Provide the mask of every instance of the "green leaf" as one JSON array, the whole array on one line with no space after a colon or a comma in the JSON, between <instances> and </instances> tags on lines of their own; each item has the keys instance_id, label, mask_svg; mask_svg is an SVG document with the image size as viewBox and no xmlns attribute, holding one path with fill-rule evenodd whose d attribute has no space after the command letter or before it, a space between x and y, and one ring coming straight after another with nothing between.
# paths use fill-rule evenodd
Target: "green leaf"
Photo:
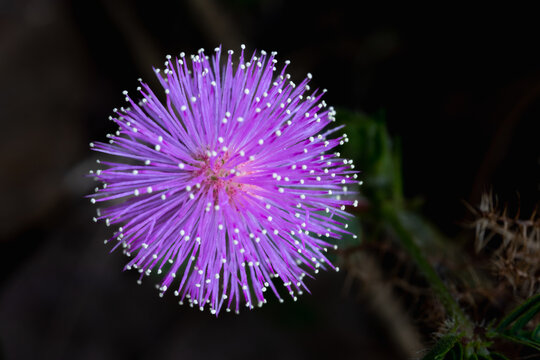
<instances>
[{"instance_id":1,"label":"green leaf","mask_svg":"<svg viewBox=\"0 0 540 360\"><path fill-rule=\"evenodd\" d=\"M534 330L531 335L532 340L540 342L540 324L538 324L538 325Z\"/></svg>"},{"instance_id":2,"label":"green leaf","mask_svg":"<svg viewBox=\"0 0 540 360\"><path fill-rule=\"evenodd\" d=\"M503 332L507 327L532 308L533 308L540 303L540 293L528 299L522 304L517 307L512 311L504 318L502 320L495 330L498 332Z\"/></svg>"},{"instance_id":3,"label":"green leaf","mask_svg":"<svg viewBox=\"0 0 540 360\"><path fill-rule=\"evenodd\" d=\"M517 307L512 311L503 319L495 330L496 336L499 336L508 340L514 342L531 347L540 351L539 326L538 326L532 331L527 331L523 329L540 311L540 293L528 299L522 304Z\"/></svg>"},{"instance_id":4,"label":"green leaf","mask_svg":"<svg viewBox=\"0 0 540 360\"><path fill-rule=\"evenodd\" d=\"M518 337L510 335L500 334L501 337L513 342L524 345L528 346L537 350L540 351L540 343L537 341L533 341L526 338Z\"/></svg>"},{"instance_id":5,"label":"green leaf","mask_svg":"<svg viewBox=\"0 0 540 360\"><path fill-rule=\"evenodd\" d=\"M510 332L513 334L517 334L536 314L540 312L540 302L539 302L535 305L531 307L515 321L514 325L511 327Z\"/></svg>"},{"instance_id":6,"label":"green leaf","mask_svg":"<svg viewBox=\"0 0 540 360\"><path fill-rule=\"evenodd\" d=\"M430 352L423 357L423 360L443 360L447 354L451 351L460 338L460 336L453 334L442 336L439 340L435 345L430 351Z\"/></svg>"},{"instance_id":7,"label":"green leaf","mask_svg":"<svg viewBox=\"0 0 540 360\"><path fill-rule=\"evenodd\" d=\"M463 360L464 353L463 351L463 347L460 342L456 342L454 346L448 354L446 355L445 360L447 359L450 360Z\"/></svg>"}]
</instances>

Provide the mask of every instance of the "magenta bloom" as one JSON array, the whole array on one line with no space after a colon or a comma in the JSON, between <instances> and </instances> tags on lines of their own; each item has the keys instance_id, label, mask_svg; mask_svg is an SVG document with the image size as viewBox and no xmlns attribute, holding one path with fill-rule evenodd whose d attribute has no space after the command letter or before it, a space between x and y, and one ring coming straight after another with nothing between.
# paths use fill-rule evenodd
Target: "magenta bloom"
<instances>
[{"instance_id":1,"label":"magenta bloom","mask_svg":"<svg viewBox=\"0 0 540 360\"><path fill-rule=\"evenodd\" d=\"M229 51L225 67L220 65L221 48L216 48L213 58L206 57L203 48L191 58L191 67L182 52L177 60L167 56L166 69L155 71L165 91L164 96L154 94L146 84L141 83L142 101L136 103L124 91L129 107L117 110L111 119L120 127L115 135L109 135L109 143L90 143L93 150L121 157L117 162L100 162L108 167L91 173L104 185L90 196L93 203L114 200L105 208L98 211L98 218L121 226L113 238L131 259L125 269L136 268L144 277L154 271L164 275L159 285L160 295L172 287L181 304L186 300L203 310L207 304L214 315L224 308L238 312L241 303L250 308L265 303L265 292L271 290L282 302L282 294L288 293L295 299L305 288L304 277L332 265L325 256L328 240L349 234L343 221L348 215L344 207L357 203L346 199L350 193L346 185L357 183L352 161L342 159L331 150L348 139L346 135L332 139L326 137L337 129L322 131L334 119L335 111L321 100L322 92L315 91L308 96L310 75L296 86L285 71L289 62L278 72L274 52L270 55L263 51L246 59L243 47L233 67L233 51Z\"/></svg>"}]
</instances>

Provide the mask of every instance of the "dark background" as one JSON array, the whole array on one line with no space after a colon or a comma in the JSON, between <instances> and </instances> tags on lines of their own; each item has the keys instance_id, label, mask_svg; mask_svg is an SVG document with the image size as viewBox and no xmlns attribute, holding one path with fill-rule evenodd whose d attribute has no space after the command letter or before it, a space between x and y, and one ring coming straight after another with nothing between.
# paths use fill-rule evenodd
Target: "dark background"
<instances>
[{"instance_id":1,"label":"dark background","mask_svg":"<svg viewBox=\"0 0 540 360\"><path fill-rule=\"evenodd\" d=\"M215 318L185 306L179 307L170 295L161 300L149 281L137 287L134 274L121 272L125 259L101 244L109 229L92 223L93 209L83 195L92 191L93 183L82 175L95 166L95 156L88 149L88 141L103 140L111 125L107 120L113 107L123 105L122 89L134 91L138 76L153 84L151 65L162 65L165 54L192 53L202 47L209 50L220 44L237 50L242 42L250 49L277 50L279 59L292 59L291 72L298 79L311 71L315 87L329 88L326 101L335 107L374 113L384 110L390 132L402 139L406 195L424 198L423 212L448 235L457 234L466 212L461 200L477 203L482 190L492 188L502 199L521 206L527 215L538 201L539 162L540 75L539 26L531 9L445 7L433 8L394 8L390 4L368 5L337 1L320 3L273 0L106 1L0 0L0 149L0 358L12 359L153 359L228 358L279 359L328 358L402 359L387 335L392 325L379 320L371 314L367 300L343 290L344 274L328 273L309 283L312 294L303 296L298 303L279 304L271 299L263 309Z\"/></svg>"}]
</instances>

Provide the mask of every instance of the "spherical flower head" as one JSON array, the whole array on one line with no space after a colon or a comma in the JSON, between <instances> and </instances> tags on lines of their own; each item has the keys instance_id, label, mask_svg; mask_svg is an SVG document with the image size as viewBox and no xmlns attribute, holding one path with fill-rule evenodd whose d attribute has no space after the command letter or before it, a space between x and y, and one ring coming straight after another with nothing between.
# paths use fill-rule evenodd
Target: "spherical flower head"
<instances>
[{"instance_id":1,"label":"spherical flower head","mask_svg":"<svg viewBox=\"0 0 540 360\"><path fill-rule=\"evenodd\" d=\"M186 301L202 310L206 307L216 316L223 308L238 312L241 305L251 308L266 302L265 292L270 291L281 301L284 294L293 298L307 289L303 278L328 267L335 269L325 256L326 248L335 246L328 241L350 234L346 229L347 205L356 205L349 197L348 185L357 183L353 161L341 159L333 149L349 139L344 135L333 139L327 136L340 128L325 129L334 119L335 111L320 99L324 92L315 91L308 95L310 75L297 86L286 72L288 62L278 71L276 53L256 52L248 60L243 47L238 59L233 65L233 51L228 51L223 68L221 47L210 58L201 50L188 61L182 52L179 58L167 57L164 71L154 69L165 93L157 97L143 81L138 89L142 97L137 103L124 91L129 107L117 109L110 119L120 126L116 134L108 134L109 143L90 143L93 150L120 157L118 162L99 162L108 168L90 172L104 185L90 196L92 203L108 201L108 206L98 210L97 220L121 225L111 240L131 258L125 269L138 269L141 279L154 273L161 274L160 295L172 287L181 304Z\"/></svg>"}]
</instances>

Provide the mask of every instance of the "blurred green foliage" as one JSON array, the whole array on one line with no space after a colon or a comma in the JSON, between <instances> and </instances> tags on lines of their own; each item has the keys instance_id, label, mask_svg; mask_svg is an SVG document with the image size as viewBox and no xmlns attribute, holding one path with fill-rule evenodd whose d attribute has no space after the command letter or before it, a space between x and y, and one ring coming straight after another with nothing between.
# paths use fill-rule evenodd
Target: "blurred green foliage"
<instances>
[{"instance_id":1,"label":"blurred green foliage","mask_svg":"<svg viewBox=\"0 0 540 360\"><path fill-rule=\"evenodd\" d=\"M347 156L352 157L362 170L361 177L363 181L362 195L369 199L371 206L377 206L388 203L400 207L403 203L402 175L401 166L401 150L398 142L392 140L388 133L384 119L384 112L372 118L363 114L340 109L338 113L340 122L346 124L346 131L351 141L344 144L343 151Z\"/></svg>"}]
</instances>

